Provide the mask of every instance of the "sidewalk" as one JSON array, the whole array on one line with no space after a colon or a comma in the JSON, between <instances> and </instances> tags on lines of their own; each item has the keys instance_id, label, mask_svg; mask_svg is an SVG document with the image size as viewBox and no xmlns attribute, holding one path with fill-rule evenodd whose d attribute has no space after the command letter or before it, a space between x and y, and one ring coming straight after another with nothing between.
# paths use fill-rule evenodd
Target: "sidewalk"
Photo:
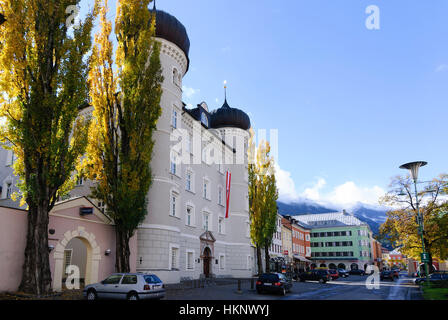
<instances>
[{"instance_id":1,"label":"sidewalk","mask_svg":"<svg viewBox=\"0 0 448 320\"><path fill-rule=\"evenodd\" d=\"M180 286L175 287L167 285L165 300L233 300L250 299L252 295L256 295L255 289L251 290L251 284L250 279L241 279L241 293L238 292L238 279L216 279L216 284L206 285L202 288L180 288ZM254 289L255 287L255 283L256 279L254 279Z\"/></svg>"}]
</instances>

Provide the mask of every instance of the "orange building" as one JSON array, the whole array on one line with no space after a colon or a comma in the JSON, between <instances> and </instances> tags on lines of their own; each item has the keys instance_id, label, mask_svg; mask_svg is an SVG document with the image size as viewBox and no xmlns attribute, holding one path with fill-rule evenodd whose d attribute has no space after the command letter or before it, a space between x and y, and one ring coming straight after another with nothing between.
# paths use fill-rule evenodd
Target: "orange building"
<instances>
[{"instance_id":1,"label":"orange building","mask_svg":"<svg viewBox=\"0 0 448 320\"><path fill-rule=\"evenodd\" d=\"M311 257L310 233L310 229L306 227L294 218L287 216L286 218L290 223L291 227L292 249L292 261L293 267L295 272L304 271L309 267L312 262L313 261L306 259Z\"/></svg>"},{"instance_id":2,"label":"orange building","mask_svg":"<svg viewBox=\"0 0 448 320\"><path fill-rule=\"evenodd\" d=\"M374 265L376 265L380 270L383 268L382 251L382 247L380 242L373 238L372 239L372 252Z\"/></svg>"}]
</instances>

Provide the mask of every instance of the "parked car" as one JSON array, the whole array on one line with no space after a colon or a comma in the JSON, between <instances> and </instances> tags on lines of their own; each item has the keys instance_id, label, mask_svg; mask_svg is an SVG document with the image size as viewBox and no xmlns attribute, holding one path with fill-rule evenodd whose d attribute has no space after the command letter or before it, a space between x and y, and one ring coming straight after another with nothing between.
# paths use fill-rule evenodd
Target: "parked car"
<instances>
[{"instance_id":1,"label":"parked car","mask_svg":"<svg viewBox=\"0 0 448 320\"><path fill-rule=\"evenodd\" d=\"M349 274L352 275L361 275L361 276L365 275L365 271L361 269L353 269L349 271Z\"/></svg>"},{"instance_id":2,"label":"parked car","mask_svg":"<svg viewBox=\"0 0 448 320\"><path fill-rule=\"evenodd\" d=\"M256 289L258 294L265 292L272 292L279 293L283 295L290 291L293 285L292 283L292 279L284 274L280 273L265 273L260 275L256 283Z\"/></svg>"},{"instance_id":3,"label":"parked car","mask_svg":"<svg viewBox=\"0 0 448 320\"><path fill-rule=\"evenodd\" d=\"M331 278L331 280L335 280L339 278L339 274L338 270L334 269L329 269L329 273Z\"/></svg>"},{"instance_id":4,"label":"parked car","mask_svg":"<svg viewBox=\"0 0 448 320\"><path fill-rule=\"evenodd\" d=\"M399 274L400 270L398 269L393 269L392 272L394 277L398 279L399 278Z\"/></svg>"},{"instance_id":5,"label":"parked car","mask_svg":"<svg viewBox=\"0 0 448 320\"><path fill-rule=\"evenodd\" d=\"M125 299L129 300L150 299L162 299L165 295L165 287L162 281L155 274L131 273L117 273L111 275L107 278L99 283L91 284L86 286L83 291L83 295L87 300L106 299Z\"/></svg>"},{"instance_id":6,"label":"parked car","mask_svg":"<svg viewBox=\"0 0 448 320\"><path fill-rule=\"evenodd\" d=\"M349 272L348 272L344 269L338 268L340 269L337 269L338 272L340 277L345 278L349 276Z\"/></svg>"},{"instance_id":7,"label":"parked car","mask_svg":"<svg viewBox=\"0 0 448 320\"><path fill-rule=\"evenodd\" d=\"M388 270L383 270L380 274L380 280L382 281L386 279L390 279L388 280L394 281L394 273L392 271Z\"/></svg>"},{"instance_id":8,"label":"parked car","mask_svg":"<svg viewBox=\"0 0 448 320\"><path fill-rule=\"evenodd\" d=\"M307 280L311 280L318 281L321 283L326 283L326 282L331 280L331 276L328 270L324 269L315 269L306 272L300 273L299 276L300 281L303 282Z\"/></svg>"},{"instance_id":9,"label":"parked car","mask_svg":"<svg viewBox=\"0 0 448 320\"><path fill-rule=\"evenodd\" d=\"M448 273L442 272L436 272L429 275L429 281L431 282L435 282L444 281L448 280ZM415 284L421 284L425 282L426 282L426 277L419 277L421 278L417 278L414 280Z\"/></svg>"}]
</instances>

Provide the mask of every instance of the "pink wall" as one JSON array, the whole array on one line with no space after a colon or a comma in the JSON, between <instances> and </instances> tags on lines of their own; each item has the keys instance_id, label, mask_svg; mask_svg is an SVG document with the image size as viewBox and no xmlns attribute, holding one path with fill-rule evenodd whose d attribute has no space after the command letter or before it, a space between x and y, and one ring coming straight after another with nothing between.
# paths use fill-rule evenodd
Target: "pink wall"
<instances>
[{"instance_id":1,"label":"pink wall","mask_svg":"<svg viewBox=\"0 0 448 320\"><path fill-rule=\"evenodd\" d=\"M0 291L16 291L20 284L23 264L24 260L24 252L26 244L27 220L26 211L0 207Z\"/></svg>"},{"instance_id":2,"label":"pink wall","mask_svg":"<svg viewBox=\"0 0 448 320\"><path fill-rule=\"evenodd\" d=\"M106 223L95 215L79 216L79 208L86 205L92 206L87 200L83 198L73 201L73 207L69 202L64 205L66 208L58 210L58 206L51 212L49 222L49 229L55 229L54 235L49 234L49 245L56 247L65 238L64 235L67 231L71 232L76 230L80 227L84 227L86 233L95 235L95 240L100 250L101 259L99 265L98 281L102 280L115 271L115 235L114 226ZM21 271L24 258L24 252L26 241L27 216L25 211L0 207L0 291L16 291L21 279ZM131 272L135 272L137 261L137 236L135 235L130 242L131 255L130 259L131 263ZM55 261L53 255L56 250L53 250L50 254L50 267L53 275L55 266ZM105 254L106 249L111 249L111 253L108 257Z\"/></svg>"}]
</instances>

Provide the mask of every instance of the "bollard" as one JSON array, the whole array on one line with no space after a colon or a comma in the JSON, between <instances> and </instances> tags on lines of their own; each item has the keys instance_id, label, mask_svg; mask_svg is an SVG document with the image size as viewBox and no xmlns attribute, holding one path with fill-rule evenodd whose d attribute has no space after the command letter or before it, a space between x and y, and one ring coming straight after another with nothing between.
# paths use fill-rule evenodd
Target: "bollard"
<instances>
[{"instance_id":1,"label":"bollard","mask_svg":"<svg viewBox=\"0 0 448 320\"><path fill-rule=\"evenodd\" d=\"M237 292L238 294L242 294L241 285L241 279L238 279L238 288Z\"/></svg>"}]
</instances>

